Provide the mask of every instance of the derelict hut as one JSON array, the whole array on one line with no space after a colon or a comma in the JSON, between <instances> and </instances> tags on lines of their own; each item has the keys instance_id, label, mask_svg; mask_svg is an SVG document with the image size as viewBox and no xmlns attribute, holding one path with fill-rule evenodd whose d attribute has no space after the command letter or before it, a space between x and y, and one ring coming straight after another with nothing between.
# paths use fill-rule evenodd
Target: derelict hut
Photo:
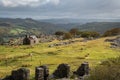
<instances>
[{"instance_id":1,"label":"derelict hut","mask_svg":"<svg viewBox=\"0 0 120 80\"><path fill-rule=\"evenodd\" d=\"M39 41L37 37L35 35L29 36L26 35L24 39L23 40L23 45L30 45L37 44Z\"/></svg>"},{"instance_id":2,"label":"derelict hut","mask_svg":"<svg viewBox=\"0 0 120 80\"><path fill-rule=\"evenodd\" d=\"M23 45L29 45L30 44L30 40L28 36L27 34L23 40Z\"/></svg>"}]
</instances>

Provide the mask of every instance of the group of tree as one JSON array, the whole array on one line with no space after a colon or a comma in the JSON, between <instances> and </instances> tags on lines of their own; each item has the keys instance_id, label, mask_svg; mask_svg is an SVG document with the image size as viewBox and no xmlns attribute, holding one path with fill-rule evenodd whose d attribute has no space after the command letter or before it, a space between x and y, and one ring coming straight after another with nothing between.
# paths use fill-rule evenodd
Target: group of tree
<instances>
[{"instance_id":1,"label":"group of tree","mask_svg":"<svg viewBox=\"0 0 120 80\"><path fill-rule=\"evenodd\" d=\"M55 35L58 37L63 37L63 39L68 39L72 38L72 35L68 32L61 31L57 31L56 33L55 31Z\"/></svg>"},{"instance_id":2,"label":"group of tree","mask_svg":"<svg viewBox=\"0 0 120 80\"><path fill-rule=\"evenodd\" d=\"M93 31L80 31L80 30L76 28L73 28L68 31L69 32L59 31L55 32L55 35L59 36L63 36L63 39L69 39L78 37L89 38L97 38L103 36L103 37L112 36L120 35L120 28L114 28L106 31L105 33L101 34L99 32Z\"/></svg>"},{"instance_id":3,"label":"group of tree","mask_svg":"<svg viewBox=\"0 0 120 80\"><path fill-rule=\"evenodd\" d=\"M56 34L54 35L61 36L65 34L66 33L62 31L58 31L54 33Z\"/></svg>"},{"instance_id":4,"label":"group of tree","mask_svg":"<svg viewBox=\"0 0 120 80\"><path fill-rule=\"evenodd\" d=\"M69 39L78 37L89 38L91 37L96 38L100 36L100 34L98 32L94 31L80 31L80 30L76 28L73 28L68 32L59 31L55 32L55 35L59 36L63 36L63 39Z\"/></svg>"},{"instance_id":5,"label":"group of tree","mask_svg":"<svg viewBox=\"0 0 120 80\"><path fill-rule=\"evenodd\" d=\"M100 37L100 33L99 33L95 31L82 31L77 34L82 36L81 37L87 38L91 37L95 38Z\"/></svg>"},{"instance_id":6,"label":"group of tree","mask_svg":"<svg viewBox=\"0 0 120 80\"><path fill-rule=\"evenodd\" d=\"M107 30L103 35L104 37L109 36L113 36L120 35L120 28L112 28L114 29Z\"/></svg>"}]
</instances>

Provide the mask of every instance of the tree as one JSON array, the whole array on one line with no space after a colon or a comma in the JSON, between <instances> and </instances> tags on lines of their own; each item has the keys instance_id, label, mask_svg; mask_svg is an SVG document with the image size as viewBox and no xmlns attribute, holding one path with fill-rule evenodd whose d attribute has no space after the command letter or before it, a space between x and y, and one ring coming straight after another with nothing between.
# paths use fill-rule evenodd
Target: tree
<instances>
[{"instance_id":1,"label":"tree","mask_svg":"<svg viewBox=\"0 0 120 80\"><path fill-rule=\"evenodd\" d=\"M101 35L97 32L93 31L84 31L81 33L81 37L89 38L90 37L96 38L100 36Z\"/></svg>"},{"instance_id":2,"label":"tree","mask_svg":"<svg viewBox=\"0 0 120 80\"><path fill-rule=\"evenodd\" d=\"M72 28L69 32L74 36L76 36L79 31L77 28Z\"/></svg>"},{"instance_id":3,"label":"tree","mask_svg":"<svg viewBox=\"0 0 120 80\"><path fill-rule=\"evenodd\" d=\"M69 33L65 33L63 39L71 39L72 37L73 36Z\"/></svg>"},{"instance_id":4,"label":"tree","mask_svg":"<svg viewBox=\"0 0 120 80\"><path fill-rule=\"evenodd\" d=\"M90 33L90 36L95 38L100 36L101 35L97 32L93 31Z\"/></svg>"},{"instance_id":5,"label":"tree","mask_svg":"<svg viewBox=\"0 0 120 80\"><path fill-rule=\"evenodd\" d=\"M90 32L86 31L84 31L81 33L81 37L88 38L90 37Z\"/></svg>"},{"instance_id":6,"label":"tree","mask_svg":"<svg viewBox=\"0 0 120 80\"><path fill-rule=\"evenodd\" d=\"M66 33L62 31L58 31L54 33L56 34L54 35L61 36L65 34Z\"/></svg>"},{"instance_id":7,"label":"tree","mask_svg":"<svg viewBox=\"0 0 120 80\"><path fill-rule=\"evenodd\" d=\"M120 35L120 28L114 28L110 30L108 30L102 35L106 37L107 36L111 36Z\"/></svg>"},{"instance_id":8,"label":"tree","mask_svg":"<svg viewBox=\"0 0 120 80\"><path fill-rule=\"evenodd\" d=\"M2 37L0 37L0 43L1 45L4 41Z\"/></svg>"}]
</instances>

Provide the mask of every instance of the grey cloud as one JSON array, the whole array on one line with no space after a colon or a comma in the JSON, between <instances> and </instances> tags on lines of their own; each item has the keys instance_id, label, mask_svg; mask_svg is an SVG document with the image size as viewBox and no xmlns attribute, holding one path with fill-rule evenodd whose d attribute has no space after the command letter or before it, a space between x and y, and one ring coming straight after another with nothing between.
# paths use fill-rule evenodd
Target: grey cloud
<instances>
[{"instance_id":1,"label":"grey cloud","mask_svg":"<svg viewBox=\"0 0 120 80\"><path fill-rule=\"evenodd\" d=\"M0 1L1 5L3 5L5 7L12 7L25 6L35 7L43 5L50 3L55 4L55 5L59 4L60 0L2 0Z\"/></svg>"},{"instance_id":2,"label":"grey cloud","mask_svg":"<svg viewBox=\"0 0 120 80\"><path fill-rule=\"evenodd\" d=\"M27 6L8 7L6 7L2 5L1 4L0 11L0 15L1 13L0 17L24 17L41 18L65 18L63 17L72 18L120 18L120 1L118 0L60 0L60 2L56 0L52 0L50 1L53 3L55 1L57 2L54 3L60 3L56 5L51 4L51 3L45 5L33 7Z\"/></svg>"}]
</instances>

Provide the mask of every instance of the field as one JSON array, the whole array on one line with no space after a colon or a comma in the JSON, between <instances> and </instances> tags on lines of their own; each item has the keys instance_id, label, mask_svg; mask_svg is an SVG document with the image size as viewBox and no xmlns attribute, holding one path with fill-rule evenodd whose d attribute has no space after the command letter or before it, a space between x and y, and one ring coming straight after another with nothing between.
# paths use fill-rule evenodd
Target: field
<instances>
[{"instance_id":1,"label":"field","mask_svg":"<svg viewBox=\"0 0 120 80\"><path fill-rule=\"evenodd\" d=\"M99 38L101 39L91 40L87 42L77 42L72 44L61 46L53 47L49 47L48 48L49 44L57 43L60 41L55 41L47 43L40 43L36 45L32 46L0 46L0 78L10 74L11 70L20 68L21 67L25 67L30 69L31 73L31 78L33 78L34 74L34 70L36 66L43 65L48 65L49 69L50 69L50 73L51 73L56 69L58 65L62 63L66 63L70 65L71 67L71 71L75 71L80 65L81 63L85 61L89 62L91 68L93 68L97 65L101 63L101 61L103 61L109 58L111 58L115 57L120 56L120 49L114 49L110 48L110 44L109 42L105 42L103 41L107 38ZM113 37L106 37L109 38L115 38Z\"/></svg>"},{"instance_id":2,"label":"field","mask_svg":"<svg viewBox=\"0 0 120 80\"><path fill-rule=\"evenodd\" d=\"M19 33L26 32L26 30L18 28L13 28L15 29L11 29L10 34L14 34L17 35ZM19 27L19 26L18 25L18 27Z\"/></svg>"}]
</instances>

